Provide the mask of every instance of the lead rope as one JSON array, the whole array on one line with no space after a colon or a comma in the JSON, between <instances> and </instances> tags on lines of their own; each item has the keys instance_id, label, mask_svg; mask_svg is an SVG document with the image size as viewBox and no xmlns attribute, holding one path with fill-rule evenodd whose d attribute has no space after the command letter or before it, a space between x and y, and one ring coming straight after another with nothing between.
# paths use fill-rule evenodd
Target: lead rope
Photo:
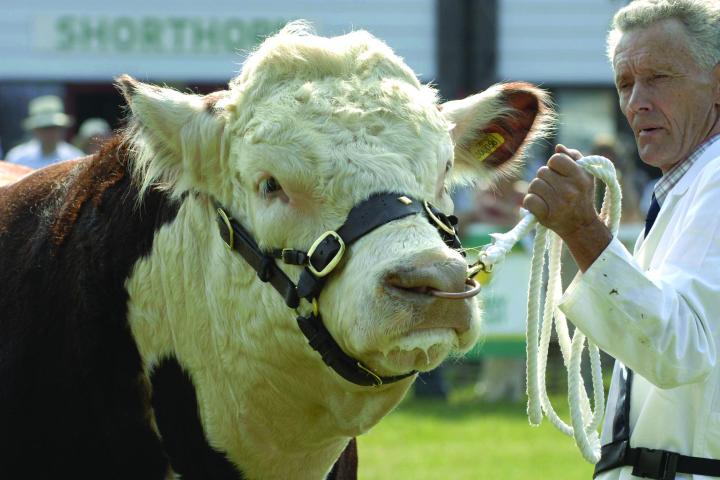
<instances>
[{"instance_id":1,"label":"lead rope","mask_svg":"<svg viewBox=\"0 0 720 480\"><path fill-rule=\"evenodd\" d=\"M481 268L489 272L495 264L499 263L518 241L536 227L529 283L527 332L527 371L528 415L531 425L538 427L544 414L559 431L573 437L584 458L594 465L600 458L600 442L597 430L604 414L604 392L599 349L576 328L574 334L570 336L566 317L556 308L562 293L560 260L562 247L562 241L558 235L539 224L532 214L528 213L510 232L491 235L494 242L479 254ZM587 156L577 161L587 172L604 182L607 186L600 214L601 218L615 237L619 228L621 205L621 193L614 166L608 159L600 156ZM571 420L571 425L566 424L555 412L548 395L546 385L546 372L549 346L554 323L564 364L568 372L568 398ZM581 373L581 361L586 339L588 347L592 378L594 412L591 406ZM539 319L542 278L546 250L548 258L548 279L541 325Z\"/></svg>"}]
</instances>

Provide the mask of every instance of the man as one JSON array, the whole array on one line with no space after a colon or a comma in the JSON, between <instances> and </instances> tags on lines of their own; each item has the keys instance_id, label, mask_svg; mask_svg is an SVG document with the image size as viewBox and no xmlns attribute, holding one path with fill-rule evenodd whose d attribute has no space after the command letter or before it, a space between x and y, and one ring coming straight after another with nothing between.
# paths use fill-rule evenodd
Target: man
<instances>
[{"instance_id":1,"label":"man","mask_svg":"<svg viewBox=\"0 0 720 480\"><path fill-rule=\"evenodd\" d=\"M616 13L608 43L621 109L633 130L641 160L662 170L663 176L657 184L646 224L632 256L601 222L593 206L593 180L575 162L582 154L560 145L530 185L523 204L544 224L564 239L582 273L571 283L559 307L596 345L617 358L602 433L602 457L594 472L598 479L663 478L720 478L720 366L718 362L720 331L720 3L716 0L636 0Z\"/></svg>"},{"instance_id":2,"label":"man","mask_svg":"<svg viewBox=\"0 0 720 480\"><path fill-rule=\"evenodd\" d=\"M17 146L9 151L6 158L8 162L20 164L35 169L40 168L59 161L80 157L84 155L82 151L63 141L67 128L73 124L73 118L65 114L62 101L59 97L52 95L46 95L31 100L29 104L29 115L22 125L25 129L32 132L33 139Z\"/></svg>"},{"instance_id":3,"label":"man","mask_svg":"<svg viewBox=\"0 0 720 480\"><path fill-rule=\"evenodd\" d=\"M112 138L113 132L108 122L101 118L88 118L80 124L77 134L73 141L76 147L83 151L85 154L90 155L97 153L102 147L105 142Z\"/></svg>"}]
</instances>

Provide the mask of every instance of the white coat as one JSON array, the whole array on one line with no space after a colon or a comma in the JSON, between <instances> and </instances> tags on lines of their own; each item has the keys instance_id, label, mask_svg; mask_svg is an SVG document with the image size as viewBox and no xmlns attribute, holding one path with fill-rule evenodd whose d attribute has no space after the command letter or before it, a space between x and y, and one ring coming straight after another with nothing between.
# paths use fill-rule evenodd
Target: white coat
<instances>
[{"instance_id":1,"label":"white coat","mask_svg":"<svg viewBox=\"0 0 720 480\"><path fill-rule=\"evenodd\" d=\"M631 430L630 446L668 450L691 456L720 459L720 366L717 361L720 344L720 141L716 141L701 156L669 193L647 238L639 237L632 256L616 238L587 271L577 276L566 292L559 307L577 327L602 349L635 371L631 394L630 426ZM602 434L602 445L611 442L619 380L619 369L615 364ZM607 471L597 478L604 480L622 480L638 478L631 475L632 466ZM676 478L708 479L712 477L678 474Z\"/></svg>"}]
</instances>

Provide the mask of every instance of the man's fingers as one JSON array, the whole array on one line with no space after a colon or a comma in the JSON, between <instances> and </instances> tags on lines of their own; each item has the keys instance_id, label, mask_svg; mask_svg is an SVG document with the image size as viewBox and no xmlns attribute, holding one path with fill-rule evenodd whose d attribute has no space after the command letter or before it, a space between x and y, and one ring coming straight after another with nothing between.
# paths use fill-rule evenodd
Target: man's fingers
<instances>
[{"instance_id":1,"label":"man's fingers","mask_svg":"<svg viewBox=\"0 0 720 480\"><path fill-rule=\"evenodd\" d=\"M572 159L577 161L583 157L582 153L578 150L569 148L561 144L558 144L555 149L556 153L563 153L571 157Z\"/></svg>"},{"instance_id":2,"label":"man's fingers","mask_svg":"<svg viewBox=\"0 0 720 480\"><path fill-rule=\"evenodd\" d=\"M579 168L574 159L573 159L568 155L564 153L556 153L550 157L547 163L547 167L558 174L567 177L576 175Z\"/></svg>"},{"instance_id":3,"label":"man's fingers","mask_svg":"<svg viewBox=\"0 0 720 480\"><path fill-rule=\"evenodd\" d=\"M528 187L528 194L534 194L542 198L545 203L549 205L551 199L555 198L558 194L556 190L550 183L545 180L541 178L536 178L531 181Z\"/></svg>"},{"instance_id":4,"label":"man's fingers","mask_svg":"<svg viewBox=\"0 0 720 480\"><path fill-rule=\"evenodd\" d=\"M549 207L545 201L539 196L535 194L529 193L523 198L523 207L535 216L539 220L546 218L549 213Z\"/></svg>"},{"instance_id":5,"label":"man's fingers","mask_svg":"<svg viewBox=\"0 0 720 480\"><path fill-rule=\"evenodd\" d=\"M532 213L539 219L545 219L550 213L550 200L556 197L557 193L553 187L548 182L541 178L536 178L528 185L528 194L524 199L524 207Z\"/></svg>"},{"instance_id":6,"label":"man's fingers","mask_svg":"<svg viewBox=\"0 0 720 480\"><path fill-rule=\"evenodd\" d=\"M556 186L562 181L563 176L547 166L539 167L536 177L543 180L556 192L557 190Z\"/></svg>"}]
</instances>

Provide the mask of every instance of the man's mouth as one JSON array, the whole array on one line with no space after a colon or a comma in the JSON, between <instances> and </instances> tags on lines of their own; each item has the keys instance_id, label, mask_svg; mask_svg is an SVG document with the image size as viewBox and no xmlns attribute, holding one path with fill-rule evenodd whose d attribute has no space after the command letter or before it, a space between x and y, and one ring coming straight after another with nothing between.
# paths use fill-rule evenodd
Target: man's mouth
<instances>
[{"instance_id":1,"label":"man's mouth","mask_svg":"<svg viewBox=\"0 0 720 480\"><path fill-rule=\"evenodd\" d=\"M648 127L646 128L641 128L638 132L638 136L640 137L644 137L651 136L657 133L663 129L660 127Z\"/></svg>"}]
</instances>

